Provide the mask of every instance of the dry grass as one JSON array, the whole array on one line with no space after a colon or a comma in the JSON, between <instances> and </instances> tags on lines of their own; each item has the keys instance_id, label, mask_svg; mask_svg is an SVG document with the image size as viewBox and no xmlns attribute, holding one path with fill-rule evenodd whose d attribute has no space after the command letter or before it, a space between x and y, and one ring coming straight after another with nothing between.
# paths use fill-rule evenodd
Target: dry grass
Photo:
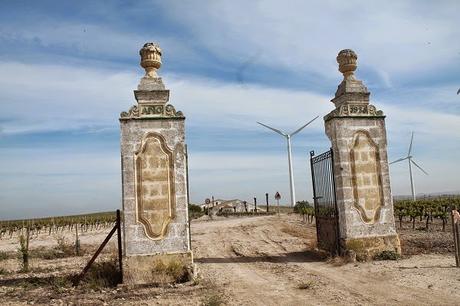
<instances>
[{"instance_id":1,"label":"dry grass","mask_svg":"<svg viewBox=\"0 0 460 306\"><path fill-rule=\"evenodd\" d=\"M222 295L216 292L212 292L212 293L206 296L202 301L202 305L205 306L216 306L225 305L225 301Z\"/></svg>"},{"instance_id":2,"label":"dry grass","mask_svg":"<svg viewBox=\"0 0 460 306\"><path fill-rule=\"evenodd\" d=\"M375 255L374 258L376 260L395 260L400 259L401 256L397 253L395 251L391 251L387 250L385 251L383 251Z\"/></svg>"},{"instance_id":3,"label":"dry grass","mask_svg":"<svg viewBox=\"0 0 460 306\"><path fill-rule=\"evenodd\" d=\"M11 284L12 286L24 288L22 289L27 290L32 290L38 288L48 288L57 293L60 293L66 290L71 288L71 282L69 276L56 276L42 277L38 277L30 276L32 277L23 278L18 280Z\"/></svg>"},{"instance_id":4,"label":"dry grass","mask_svg":"<svg viewBox=\"0 0 460 306\"><path fill-rule=\"evenodd\" d=\"M96 289L106 287L114 287L119 284L121 279L119 271L117 257L113 255L109 260L100 262L95 262L91 267L88 272L85 276L82 281L82 286L92 289Z\"/></svg>"},{"instance_id":5,"label":"dry grass","mask_svg":"<svg viewBox=\"0 0 460 306\"><path fill-rule=\"evenodd\" d=\"M38 258L47 260L51 260L75 256L73 248L70 247L66 249L61 248L57 247L52 248L46 247L39 247L30 251L30 254L32 258Z\"/></svg>"},{"instance_id":6,"label":"dry grass","mask_svg":"<svg viewBox=\"0 0 460 306\"><path fill-rule=\"evenodd\" d=\"M68 253L73 255L74 253L75 248L68 242L63 234L55 234L54 237L56 241L57 245L56 249L57 249L63 252L64 253Z\"/></svg>"},{"instance_id":7,"label":"dry grass","mask_svg":"<svg viewBox=\"0 0 460 306\"><path fill-rule=\"evenodd\" d=\"M10 259L12 257L9 253L2 251L0 251L0 261Z\"/></svg>"},{"instance_id":8,"label":"dry grass","mask_svg":"<svg viewBox=\"0 0 460 306\"><path fill-rule=\"evenodd\" d=\"M158 282L162 284L171 283L182 283L190 280L190 274L186 266L183 261L175 259L159 259L155 261L152 271L154 277Z\"/></svg>"},{"instance_id":9,"label":"dry grass","mask_svg":"<svg viewBox=\"0 0 460 306\"><path fill-rule=\"evenodd\" d=\"M71 257L76 256L76 249L74 244L69 243L63 235L56 234L54 238L56 242L56 246L51 248L49 247L40 247L30 250L30 256L34 258L39 258L49 260ZM80 255L85 253L80 246Z\"/></svg>"}]
</instances>

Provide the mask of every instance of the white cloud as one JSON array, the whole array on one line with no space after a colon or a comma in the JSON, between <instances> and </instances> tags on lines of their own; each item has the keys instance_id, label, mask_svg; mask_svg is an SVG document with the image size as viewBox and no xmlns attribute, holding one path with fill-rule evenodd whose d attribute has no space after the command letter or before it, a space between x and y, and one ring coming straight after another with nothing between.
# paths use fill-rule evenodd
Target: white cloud
<instances>
[{"instance_id":1,"label":"white cloud","mask_svg":"<svg viewBox=\"0 0 460 306\"><path fill-rule=\"evenodd\" d=\"M236 129L253 130L261 130L260 126L256 125L256 121L261 121L285 129L289 132L294 130L318 115L323 115L332 109L333 104L329 101L329 97L306 91L296 91L259 86L242 86L205 79L179 79L173 76L167 79L168 85L172 90L171 102L184 110L186 115L190 120L190 124L198 124L206 126L231 127ZM316 131L322 130L321 125L316 123L308 127Z\"/></svg>"},{"instance_id":2,"label":"white cloud","mask_svg":"<svg viewBox=\"0 0 460 306\"><path fill-rule=\"evenodd\" d=\"M242 86L217 81L169 74L164 77L167 87L171 89L171 103L187 115L187 126L211 131L209 135L200 135L209 143L216 141L211 132L221 129L265 133L263 137L279 137L279 145L268 153L262 150L223 152L200 148L190 153L190 177L192 200L198 202L212 194L226 198L237 197L249 199L256 195L261 200L266 192L280 191L288 201L288 182L286 152L282 138L256 125L254 121L260 121L291 131L318 114L322 116L333 108L330 97L307 91L297 91L259 86ZM130 72L78 67L66 67L54 65L30 65L2 62L0 66L0 86L4 134L8 134L88 128L92 131L109 128L118 129L118 114L135 102L132 92L142 73L135 74ZM67 151L55 153L51 149L38 152L15 148L14 152L3 149L1 160L2 202L20 206L32 198L37 211L52 207L75 209L95 207L97 202L106 203L99 209L112 207L110 203L118 201L120 186L118 152L81 154L88 148L80 148L78 154ZM412 128L416 131L415 151L417 159L430 173L429 177L416 177L418 190L429 192L457 190L459 166L455 154L460 148L460 115L435 109L436 101L443 98L452 87L440 86L422 92L425 103L399 105L397 92L390 97L378 99L373 103L387 114L390 159L399 157L401 151L405 153ZM311 186L307 152L312 148L322 151L329 146L321 118L294 139L294 161L298 199L311 199ZM394 194L410 193L404 166L391 166ZM262 140L245 137L239 140L258 144ZM309 140L310 135L322 139L313 143ZM43 188L36 188L35 182L39 182ZM4 207L1 213L8 213L8 208ZM78 195L79 185L84 196ZM454 105L454 99L444 101ZM402 98L410 98L410 92ZM102 193L109 200L103 200Z\"/></svg>"},{"instance_id":3,"label":"white cloud","mask_svg":"<svg viewBox=\"0 0 460 306\"><path fill-rule=\"evenodd\" d=\"M161 43L162 48L166 51L162 59L164 64L173 61L177 63L192 62L199 63L203 59L196 55L195 51L187 42L172 35L165 35L156 25L149 28L135 31L126 27L117 26L117 20L113 20L114 24L101 22L83 22L79 20L59 20L37 16L40 22L29 23L22 20L11 21L2 25L0 29L0 41L7 44L13 44L17 46L23 46L19 58L15 53L13 48L5 52L12 58L16 58L30 62L65 63L74 66L83 65L88 67L91 65L121 67L123 61L138 62L138 53L143 44L153 40ZM97 8L98 12L106 17L107 4L102 8ZM144 7L138 14L147 12ZM22 54L26 49L27 55Z\"/></svg>"},{"instance_id":4,"label":"white cloud","mask_svg":"<svg viewBox=\"0 0 460 306\"><path fill-rule=\"evenodd\" d=\"M98 126L113 126L120 111L125 109L133 98L132 92L126 88L134 88L136 83L136 76L125 71L120 73L112 70L96 69L81 67L69 67L54 65L30 65L14 62L0 62L0 87L3 113L1 117L12 120L3 123L4 133L14 133L44 131L68 129L76 129L93 125Z\"/></svg>"},{"instance_id":5,"label":"white cloud","mask_svg":"<svg viewBox=\"0 0 460 306\"><path fill-rule=\"evenodd\" d=\"M426 109L414 107L398 106L387 104L382 104L381 107L385 112L388 117L387 124L389 131L396 134L402 131L415 131L424 135L438 140L443 139L455 142L460 141L460 115L456 114L439 112L435 112L430 109Z\"/></svg>"},{"instance_id":6,"label":"white cloud","mask_svg":"<svg viewBox=\"0 0 460 306\"><path fill-rule=\"evenodd\" d=\"M120 112L126 110L135 102L132 91L136 86L141 74L136 75L125 71L115 72L111 70L49 65L29 65L12 62L0 62L0 71L5 71L0 76L0 88L3 107L3 118L14 119L3 123L4 133L13 133L68 129L77 129L90 126L118 126L117 118ZM300 92L256 86L250 88L206 79L184 79L174 75L165 77L166 86L171 89L171 103L185 112L190 124L197 125L240 128L255 127L255 120L261 120L283 127L294 129L319 114L327 112L332 106L327 97L308 92ZM319 129L319 127L312 124L312 128Z\"/></svg>"},{"instance_id":7,"label":"white cloud","mask_svg":"<svg viewBox=\"0 0 460 306\"><path fill-rule=\"evenodd\" d=\"M365 1L329 1L313 2L298 1L286 3L278 1L248 2L221 2L211 1L198 7L195 3L166 3L163 8L176 22L185 26L191 31L198 42L220 58L243 62L253 54L261 52L257 62L272 67L282 66L286 69L319 74L327 79L334 78L336 69L335 57L340 49L351 48L358 52L361 67L370 68L380 75L384 84L391 84L392 78L410 77L417 73L424 73L445 68L458 60L460 24L457 14L460 4L457 0L433 3L414 1L402 1L378 4Z\"/></svg>"}]
</instances>

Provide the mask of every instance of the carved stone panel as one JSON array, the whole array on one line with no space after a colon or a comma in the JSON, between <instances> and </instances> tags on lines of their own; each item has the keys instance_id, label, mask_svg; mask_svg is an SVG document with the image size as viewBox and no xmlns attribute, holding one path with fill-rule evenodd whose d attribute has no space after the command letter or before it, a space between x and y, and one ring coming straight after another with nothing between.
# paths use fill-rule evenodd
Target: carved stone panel
<instances>
[{"instance_id":1,"label":"carved stone panel","mask_svg":"<svg viewBox=\"0 0 460 306\"><path fill-rule=\"evenodd\" d=\"M143 139L140 150L135 154L137 221L143 224L147 236L152 239L161 239L166 235L169 224L174 217L175 211L174 169L174 161L172 151L168 148L162 135L156 133L150 132Z\"/></svg>"},{"instance_id":2,"label":"carved stone panel","mask_svg":"<svg viewBox=\"0 0 460 306\"><path fill-rule=\"evenodd\" d=\"M355 133L352 147L350 152L350 156L352 175L352 182L354 202L354 207L359 211L360 215L365 223L374 223L379 220L381 208L384 204L382 184L380 164L379 148L374 142L366 131L359 131Z\"/></svg>"}]
</instances>

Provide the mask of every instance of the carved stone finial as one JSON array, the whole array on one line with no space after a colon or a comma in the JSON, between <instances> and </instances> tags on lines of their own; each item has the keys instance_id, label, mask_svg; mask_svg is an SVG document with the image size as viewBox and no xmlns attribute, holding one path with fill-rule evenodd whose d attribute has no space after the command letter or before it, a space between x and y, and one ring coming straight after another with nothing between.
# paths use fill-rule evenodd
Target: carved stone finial
<instances>
[{"instance_id":1,"label":"carved stone finial","mask_svg":"<svg viewBox=\"0 0 460 306\"><path fill-rule=\"evenodd\" d=\"M344 75L344 79L355 79L354 74L355 69L356 71L357 65L357 56L355 52L353 50L349 49L345 49L340 51L337 57L337 61L339 64L339 71Z\"/></svg>"},{"instance_id":2,"label":"carved stone finial","mask_svg":"<svg viewBox=\"0 0 460 306\"><path fill-rule=\"evenodd\" d=\"M160 68L162 63L161 64L161 59L162 51L158 44L151 42L147 43L141 48L139 53L141 57L140 65L146 70L145 78L157 78L158 76L156 70Z\"/></svg>"},{"instance_id":3,"label":"carved stone finial","mask_svg":"<svg viewBox=\"0 0 460 306\"><path fill-rule=\"evenodd\" d=\"M344 77L338 87L334 97L331 101L335 104L336 108L346 104L369 104L369 96L370 94L363 82L355 78L354 72L357 68L357 55L352 49L344 49L339 52L336 59L339 64L339 70L343 75Z\"/></svg>"}]
</instances>

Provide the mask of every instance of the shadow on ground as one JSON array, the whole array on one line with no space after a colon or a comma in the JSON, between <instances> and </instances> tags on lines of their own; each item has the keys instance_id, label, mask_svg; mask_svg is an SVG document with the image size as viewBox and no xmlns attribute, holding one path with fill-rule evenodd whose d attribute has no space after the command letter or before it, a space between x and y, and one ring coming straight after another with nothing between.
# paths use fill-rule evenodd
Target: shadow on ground
<instances>
[{"instance_id":1,"label":"shadow on ground","mask_svg":"<svg viewBox=\"0 0 460 306\"><path fill-rule=\"evenodd\" d=\"M326 256L319 252L311 250L306 250L299 252L294 252L286 253L282 255L272 256L269 255L253 256L223 257L219 258L212 257L202 258L196 258L194 262L203 263L249 263L262 262L281 263L296 262L294 263L311 262L323 262L326 260Z\"/></svg>"},{"instance_id":2,"label":"shadow on ground","mask_svg":"<svg viewBox=\"0 0 460 306\"><path fill-rule=\"evenodd\" d=\"M7 278L0 280L0 286L28 286L26 285L35 286L43 286L56 285L56 283L61 284L65 282L70 282L72 276L46 276L42 277L32 276L16 278Z\"/></svg>"}]
</instances>

